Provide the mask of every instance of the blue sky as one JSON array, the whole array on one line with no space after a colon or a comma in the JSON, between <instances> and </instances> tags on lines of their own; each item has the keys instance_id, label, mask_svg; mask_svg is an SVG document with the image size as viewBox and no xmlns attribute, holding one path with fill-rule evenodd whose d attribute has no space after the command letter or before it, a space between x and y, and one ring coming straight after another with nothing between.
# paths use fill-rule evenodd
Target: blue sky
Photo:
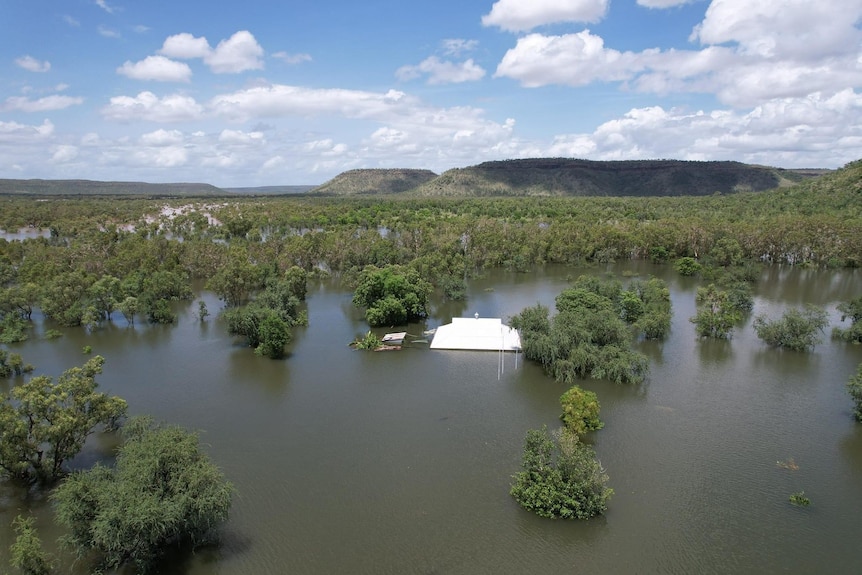
<instances>
[{"instance_id":1,"label":"blue sky","mask_svg":"<svg viewBox=\"0 0 862 575\"><path fill-rule=\"evenodd\" d=\"M837 167L862 157L862 0L488 0L275 2L256 0L238 2L91 0L4 0L0 16L0 178L70 178L164 182L206 182L221 186L318 184L349 168L427 168L437 172L496 159L553 156L601 160L644 159L733 160L784 167Z\"/></svg>"}]
</instances>

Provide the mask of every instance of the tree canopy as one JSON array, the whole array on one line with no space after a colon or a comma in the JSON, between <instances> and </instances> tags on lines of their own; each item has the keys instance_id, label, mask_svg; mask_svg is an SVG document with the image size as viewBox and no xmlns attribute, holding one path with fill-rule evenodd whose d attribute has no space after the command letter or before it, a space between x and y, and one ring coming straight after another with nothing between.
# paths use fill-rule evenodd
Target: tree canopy
<instances>
[{"instance_id":1,"label":"tree canopy","mask_svg":"<svg viewBox=\"0 0 862 575\"><path fill-rule=\"evenodd\" d=\"M82 366L66 370L55 383L49 376L38 376L21 385L16 386L0 400L0 471L13 478L25 482L40 480L51 481L65 474L64 463L79 453L88 437L100 427L113 429L126 412L127 405L124 399L97 391L96 375L102 372L104 358L96 355Z\"/></svg>"},{"instance_id":2,"label":"tree canopy","mask_svg":"<svg viewBox=\"0 0 862 575\"><path fill-rule=\"evenodd\" d=\"M426 317L428 300L432 290L431 284L412 268L395 265L383 267L368 266L363 269L359 276L352 300L355 306L366 309L366 319L370 326L402 325L408 322Z\"/></svg>"},{"instance_id":3,"label":"tree canopy","mask_svg":"<svg viewBox=\"0 0 862 575\"><path fill-rule=\"evenodd\" d=\"M218 526L228 518L233 488L220 471L200 449L198 435L175 426L157 424L149 417L131 419L123 430L125 442L118 452L115 466L111 468L98 464L90 470L71 474L56 490L52 496L57 512L57 520L70 530L69 540L81 558L96 552L102 569L115 569L130 563L143 572L151 568L167 546L174 544L200 545L212 539Z\"/></svg>"}]
</instances>

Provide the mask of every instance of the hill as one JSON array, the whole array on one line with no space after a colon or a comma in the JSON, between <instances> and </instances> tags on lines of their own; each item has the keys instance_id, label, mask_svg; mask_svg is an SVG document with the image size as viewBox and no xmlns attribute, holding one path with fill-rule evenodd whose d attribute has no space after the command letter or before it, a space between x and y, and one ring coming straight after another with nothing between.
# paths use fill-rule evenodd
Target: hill
<instances>
[{"instance_id":1,"label":"hill","mask_svg":"<svg viewBox=\"0 0 862 575\"><path fill-rule=\"evenodd\" d=\"M760 191L785 186L822 174L824 170L789 170L745 164L739 162L656 160L628 161L595 161L559 158L543 158L485 162L472 167L452 169L412 191L419 196L687 196L710 195L719 192L724 194L742 191Z\"/></svg>"},{"instance_id":2,"label":"hill","mask_svg":"<svg viewBox=\"0 0 862 575\"><path fill-rule=\"evenodd\" d=\"M415 169L354 169L342 173L325 183L313 189L310 193L317 195L349 195L392 194L401 193L418 187L436 178L437 174L429 170Z\"/></svg>"},{"instance_id":3,"label":"hill","mask_svg":"<svg viewBox=\"0 0 862 575\"><path fill-rule=\"evenodd\" d=\"M209 184L199 183L172 183L158 184L139 182L117 182L82 180L7 179L0 179L0 195L66 196L81 196L104 195L156 197L199 196L222 196L231 195L226 191Z\"/></svg>"}]
</instances>

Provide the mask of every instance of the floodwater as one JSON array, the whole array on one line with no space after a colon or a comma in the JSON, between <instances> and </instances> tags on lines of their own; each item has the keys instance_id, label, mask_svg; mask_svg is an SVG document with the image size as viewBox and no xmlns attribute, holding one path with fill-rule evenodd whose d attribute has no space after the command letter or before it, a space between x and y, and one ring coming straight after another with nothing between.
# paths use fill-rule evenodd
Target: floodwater
<instances>
[{"instance_id":1,"label":"floodwater","mask_svg":"<svg viewBox=\"0 0 862 575\"><path fill-rule=\"evenodd\" d=\"M206 449L237 488L231 515L219 547L172 555L160 571L171 575L297 573L405 574L638 573L862 573L862 424L855 423L845 384L862 360L862 347L825 340L810 354L770 349L757 339L750 323L758 313L777 317L788 307L811 303L827 308L833 326L840 323L835 304L861 295L859 271L813 271L774 267L765 271L756 291L755 309L729 342L697 341L691 322L697 281L677 276L669 266L629 263L602 268L551 268L526 275L496 271L470 283L466 302L437 305L428 321L405 328L415 337L455 316L509 317L538 302L550 307L569 279L584 273L664 277L671 288L674 312L672 333L666 342L639 344L652 361L649 381L637 387L587 380L582 386L598 393L605 428L589 436L615 490L606 516L579 522L541 519L521 509L508 493L512 474L518 471L527 429L559 426L559 396L566 390L520 356L507 354L501 368L498 353L429 350L427 343L409 343L399 352L374 353L352 350L347 343L369 329L336 281L309 286L309 327L296 330L286 361L262 359L227 336L216 314L221 304L210 294L203 294L212 316L199 323L195 301L182 305L176 326L126 326L123 317L89 335L75 328L53 342L35 338L11 348L50 376L85 361L84 344L107 358L100 386L129 400L130 411L200 430ZM0 487L0 550L9 549L12 517L28 507L36 511L41 536L50 543L58 535L43 497ZM85 467L110 452L110 438L96 438L74 463ZM809 508L794 507L787 498L800 490L813 501Z\"/></svg>"}]
</instances>

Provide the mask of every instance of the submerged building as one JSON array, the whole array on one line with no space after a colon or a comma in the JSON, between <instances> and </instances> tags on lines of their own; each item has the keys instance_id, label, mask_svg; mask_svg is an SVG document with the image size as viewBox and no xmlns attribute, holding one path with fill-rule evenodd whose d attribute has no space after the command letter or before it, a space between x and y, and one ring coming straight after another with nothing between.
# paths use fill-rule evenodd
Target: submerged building
<instances>
[{"instance_id":1,"label":"submerged building","mask_svg":"<svg viewBox=\"0 0 862 575\"><path fill-rule=\"evenodd\" d=\"M431 349L458 350L517 351L521 350L520 336L517 330L503 324L501 318L480 318L477 313L473 318L467 317L453 318L452 323L439 326L436 330L430 346Z\"/></svg>"}]
</instances>

